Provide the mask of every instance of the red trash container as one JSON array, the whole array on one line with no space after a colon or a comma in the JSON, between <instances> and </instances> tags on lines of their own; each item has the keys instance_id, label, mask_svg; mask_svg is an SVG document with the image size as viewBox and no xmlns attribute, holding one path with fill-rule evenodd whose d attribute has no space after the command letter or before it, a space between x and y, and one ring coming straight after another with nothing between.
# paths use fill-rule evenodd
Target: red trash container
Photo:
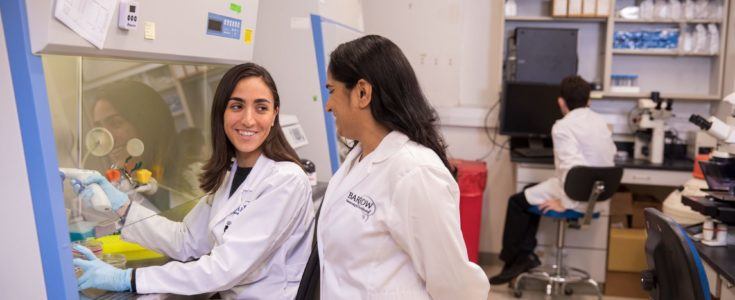
<instances>
[{"instance_id":1,"label":"red trash container","mask_svg":"<svg viewBox=\"0 0 735 300\"><path fill-rule=\"evenodd\" d=\"M485 161L471 161L454 159L449 162L458 169L458 183L460 191L460 215L461 229L465 242L470 261L477 263L479 254L479 244L482 216L483 194L485 189L487 177L487 169Z\"/></svg>"}]
</instances>

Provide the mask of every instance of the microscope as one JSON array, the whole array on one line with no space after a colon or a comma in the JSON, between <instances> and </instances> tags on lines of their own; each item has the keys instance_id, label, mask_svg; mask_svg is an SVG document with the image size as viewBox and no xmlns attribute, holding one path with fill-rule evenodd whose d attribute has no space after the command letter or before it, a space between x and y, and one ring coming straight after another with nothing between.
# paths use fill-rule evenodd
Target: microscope
<instances>
[{"instance_id":1,"label":"microscope","mask_svg":"<svg viewBox=\"0 0 735 300\"><path fill-rule=\"evenodd\" d=\"M666 101L660 98L659 92L652 92L650 99L639 99L637 109L636 107L637 116L632 119L635 129L634 158L639 159L647 160L655 164L663 164L665 140L666 122L672 115L672 106L673 102L670 98Z\"/></svg>"},{"instance_id":2,"label":"microscope","mask_svg":"<svg viewBox=\"0 0 735 300\"><path fill-rule=\"evenodd\" d=\"M718 140L718 148L712 153L712 157L722 158L725 159L733 157L735 153L735 92L723 98L723 102L729 106L729 113L724 122L716 117L712 116L705 118L696 114L690 116L689 121L713 137Z\"/></svg>"},{"instance_id":3,"label":"microscope","mask_svg":"<svg viewBox=\"0 0 735 300\"><path fill-rule=\"evenodd\" d=\"M713 115L707 118L694 114L688 120L713 137L718 141L717 149L713 151L708 161L699 161L709 188L708 192L711 200L735 205L735 92L723 98L724 105L729 106L729 112L724 122ZM727 225L707 215L703 226L702 243L709 246L727 246Z\"/></svg>"}]
</instances>

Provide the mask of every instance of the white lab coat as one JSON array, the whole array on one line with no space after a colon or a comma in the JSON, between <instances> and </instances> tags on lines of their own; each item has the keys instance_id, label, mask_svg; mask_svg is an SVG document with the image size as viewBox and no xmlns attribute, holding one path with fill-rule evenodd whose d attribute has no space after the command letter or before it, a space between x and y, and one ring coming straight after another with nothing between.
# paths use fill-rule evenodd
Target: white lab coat
<instances>
[{"instance_id":1,"label":"white lab coat","mask_svg":"<svg viewBox=\"0 0 735 300\"><path fill-rule=\"evenodd\" d=\"M314 214L311 197L311 188L307 177L300 167L290 162L276 162L261 155L247 178L229 198L229 194L236 163L228 174L227 179L213 196L204 197L188 214L181 223L157 216L132 224L154 213L139 204L132 204L125 223L132 225L123 229L122 238L161 252L176 260L165 265L141 268L136 270L137 293L170 293L187 295L218 291L227 299L293 299L310 252L312 227Z\"/></svg>"},{"instance_id":2,"label":"white lab coat","mask_svg":"<svg viewBox=\"0 0 735 300\"><path fill-rule=\"evenodd\" d=\"M490 288L487 277L480 267L468 261L467 252L460 229L458 185L436 154L431 150L409 140L405 134L394 131L385 137L377 148L359 162L357 161L362 151L360 145L351 151L340 168L329 182L318 224L317 234L321 276L320 299L469 299L486 299Z\"/></svg>"},{"instance_id":3,"label":"white lab coat","mask_svg":"<svg viewBox=\"0 0 735 300\"><path fill-rule=\"evenodd\" d=\"M573 166L614 166L614 157L616 150L612 135L604 119L588 107L573 109L561 119L556 121L552 129L552 137L554 146L555 168L555 176L525 190L526 200L532 205L539 205L550 199L560 199L564 208L576 210L582 212L586 211L586 202L580 202L572 200L564 193L563 185L567 173Z\"/></svg>"}]
</instances>

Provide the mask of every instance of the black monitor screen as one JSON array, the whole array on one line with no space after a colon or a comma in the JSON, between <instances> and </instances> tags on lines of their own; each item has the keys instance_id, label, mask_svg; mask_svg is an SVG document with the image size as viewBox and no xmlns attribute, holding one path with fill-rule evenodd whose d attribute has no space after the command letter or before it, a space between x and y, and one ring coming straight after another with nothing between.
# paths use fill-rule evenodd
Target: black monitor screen
<instances>
[{"instance_id":1,"label":"black monitor screen","mask_svg":"<svg viewBox=\"0 0 735 300\"><path fill-rule=\"evenodd\" d=\"M222 28L223 22L219 20L215 20L209 19L208 22L208 30L210 30L220 32L222 31Z\"/></svg>"},{"instance_id":2,"label":"black monitor screen","mask_svg":"<svg viewBox=\"0 0 735 300\"><path fill-rule=\"evenodd\" d=\"M549 136L553 125L556 121L562 117L557 100L560 95L560 89L559 85L555 85L535 83L508 82L505 86L503 94L500 119L501 123L500 134L514 136Z\"/></svg>"}]
</instances>

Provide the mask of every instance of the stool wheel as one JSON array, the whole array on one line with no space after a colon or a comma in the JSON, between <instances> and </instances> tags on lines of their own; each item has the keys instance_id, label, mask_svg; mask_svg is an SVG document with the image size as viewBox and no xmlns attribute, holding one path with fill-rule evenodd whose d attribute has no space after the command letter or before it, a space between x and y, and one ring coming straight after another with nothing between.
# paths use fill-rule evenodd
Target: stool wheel
<instances>
[{"instance_id":1,"label":"stool wheel","mask_svg":"<svg viewBox=\"0 0 735 300\"><path fill-rule=\"evenodd\" d=\"M564 294L567 296L569 296L573 294L573 289L569 287L565 287L564 290Z\"/></svg>"},{"instance_id":2,"label":"stool wheel","mask_svg":"<svg viewBox=\"0 0 735 300\"><path fill-rule=\"evenodd\" d=\"M523 291L517 290L519 291L514 290L513 292L513 296L516 298L521 298L523 293L521 292Z\"/></svg>"}]
</instances>

